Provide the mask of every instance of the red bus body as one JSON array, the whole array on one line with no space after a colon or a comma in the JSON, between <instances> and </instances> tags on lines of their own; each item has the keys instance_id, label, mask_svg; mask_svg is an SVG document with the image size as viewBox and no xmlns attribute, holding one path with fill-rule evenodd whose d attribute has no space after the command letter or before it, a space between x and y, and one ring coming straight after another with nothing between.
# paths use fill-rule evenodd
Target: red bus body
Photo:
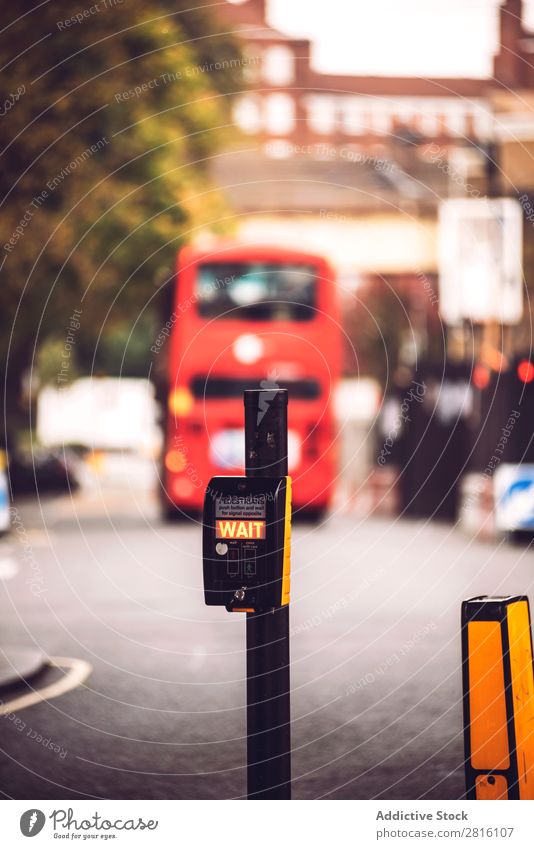
<instances>
[{"instance_id":1,"label":"red bus body","mask_svg":"<svg viewBox=\"0 0 534 849\"><path fill-rule=\"evenodd\" d=\"M288 387L289 395L290 473L293 479L293 503L296 510L322 512L330 505L337 465L332 400L340 369L341 335L337 311L336 283L332 269L324 259L305 253L265 246L254 247L231 245L204 252L187 247L178 254L176 295L172 324L169 370L169 405L163 480L165 505L169 515L176 508L187 513L201 510L207 481L215 474L243 474L244 457L243 432L244 410L242 388ZM199 271L206 264L267 263L269 268L312 266L315 277L315 304L308 320L242 319L231 310L223 317L210 318L200 314L197 286Z\"/></svg>"}]
</instances>

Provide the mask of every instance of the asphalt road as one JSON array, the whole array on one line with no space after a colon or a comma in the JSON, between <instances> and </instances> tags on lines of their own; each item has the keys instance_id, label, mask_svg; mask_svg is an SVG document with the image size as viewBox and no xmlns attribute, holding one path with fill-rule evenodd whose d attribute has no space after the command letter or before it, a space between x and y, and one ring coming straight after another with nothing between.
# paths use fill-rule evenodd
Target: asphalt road
<instances>
[{"instance_id":1,"label":"asphalt road","mask_svg":"<svg viewBox=\"0 0 534 849\"><path fill-rule=\"evenodd\" d=\"M33 644L49 655L88 660L93 671L85 683L59 697L7 714L0 722L0 787L7 798L232 798L245 794L245 616L204 607L201 587L200 534L196 524L166 526L159 520L156 502L144 493L94 493L20 505L20 518L12 535L0 541L0 646ZM459 623L461 599L477 594L529 592L534 566L531 550L473 541L445 524L333 516L320 528L304 525L295 527L292 581L292 699L293 793L295 798L460 798L463 792L463 763ZM0 694L5 702L58 681L64 673L48 668L27 685Z\"/></svg>"}]
</instances>

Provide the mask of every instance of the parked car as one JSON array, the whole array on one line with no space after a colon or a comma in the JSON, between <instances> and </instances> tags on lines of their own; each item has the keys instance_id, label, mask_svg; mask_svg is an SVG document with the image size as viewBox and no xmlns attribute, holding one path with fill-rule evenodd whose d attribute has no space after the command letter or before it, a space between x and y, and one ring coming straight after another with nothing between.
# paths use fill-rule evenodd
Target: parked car
<instances>
[{"instance_id":1,"label":"parked car","mask_svg":"<svg viewBox=\"0 0 534 849\"><path fill-rule=\"evenodd\" d=\"M22 495L56 493L78 490L79 483L76 472L76 466L79 461L75 453L70 449L50 449L36 448L30 453L9 453L8 475L12 490L14 496Z\"/></svg>"}]
</instances>

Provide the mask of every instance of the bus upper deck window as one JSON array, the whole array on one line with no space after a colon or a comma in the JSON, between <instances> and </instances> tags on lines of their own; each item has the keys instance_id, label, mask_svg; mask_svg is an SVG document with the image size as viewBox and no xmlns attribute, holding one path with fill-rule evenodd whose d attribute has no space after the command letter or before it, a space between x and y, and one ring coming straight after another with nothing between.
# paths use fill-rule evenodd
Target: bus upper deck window
<instances>
[{"instance_id":1,"label":"bus upper deck window","mask_svg":"<svg viewBox=\"0 0 534 849\"><path fill-rule=\"evenodd\" d=\"M208 263L199 265L196 280L196 292L199 314L204 317L215 317L254 321L304 321L312 319L316 313L317 275L315 267L309 264L264 262Z\"/></svg>"}]
</instances>

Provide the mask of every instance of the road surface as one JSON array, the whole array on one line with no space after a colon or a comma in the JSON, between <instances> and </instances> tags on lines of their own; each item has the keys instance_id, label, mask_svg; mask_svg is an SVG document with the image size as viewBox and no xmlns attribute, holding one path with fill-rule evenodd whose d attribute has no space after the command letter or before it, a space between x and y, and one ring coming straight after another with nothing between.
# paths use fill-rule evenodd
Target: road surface
<instances>
[{"instance_id":1,"label":"road surface","mask_svg":"<svg viewBox=\"0 0 534 849\"><path fill-rule=\"evenodd\" d=\"M0 785L6 798L234 798L245 794L245 616L203 606L199 527L194 524L167 526L159 520L156 501L144 492L93 493L22 504L12 536L0 540L1 646L36 646L50 657L71 658L91 664L90 677L64 694L5 714L1 721ZM534 566L531 551L503 543L475 542L446 524L337 515L318 527L295 526L292 580L292 691L293 791L294 798L460 798L463 792L463 759L459 621L461 600L473 595L529 592ZM0 694L7 709L11 700L59 683L69 670L49 667L27 685Z\"/></svg>"}]
</instances>

